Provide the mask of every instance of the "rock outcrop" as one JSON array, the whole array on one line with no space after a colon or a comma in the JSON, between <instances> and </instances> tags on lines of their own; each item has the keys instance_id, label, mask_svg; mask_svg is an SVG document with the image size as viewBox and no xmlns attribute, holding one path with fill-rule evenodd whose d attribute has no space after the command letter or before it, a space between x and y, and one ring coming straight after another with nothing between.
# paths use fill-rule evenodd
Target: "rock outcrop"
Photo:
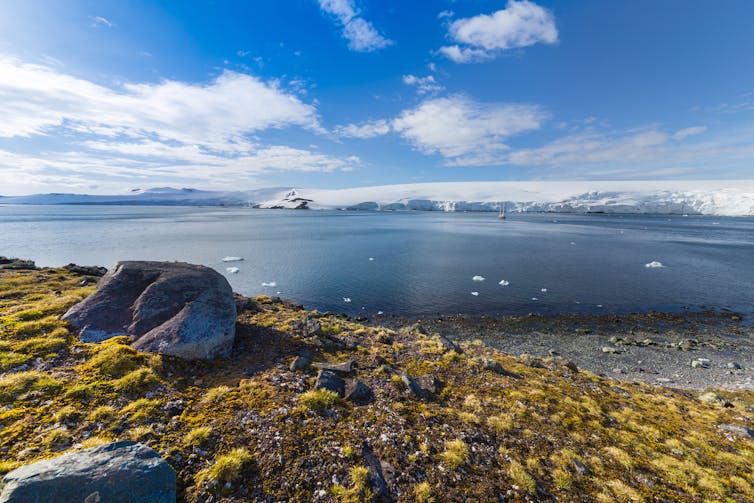
<instances>
[{"instance_id":1,"label":"rock outcrop","mask_svg":"<svg viewBox=\"0 0 754 503\"><path fill-rule=\"evenodd\" d=\"M71 308L62 318L80 330L80 339L89 342L97 342L119 335L129 335L136 349L170 355L188 359L207 359L227 354L232 346L235 334L236 307L231 288L226 279L215 271L204 266L174 262L127 261L118 263L102 277L94 294Z\"/></svg>"},{"instance_id":2,"label":"rock outcrop","mask_svg":"<svg viewBox=\"0 0 754 503\"><path fill-rule=\"evenodd\" d=\"M67 454L21 467L9 472L3 479L5 486L0 497L0 503L44 503L77 502L93 503L97 502L118 503L138 502L143 503L176 503L176 475L173 469L152 449L141 444L125 441L104 445Z\"/></svg>"}]
</instances>

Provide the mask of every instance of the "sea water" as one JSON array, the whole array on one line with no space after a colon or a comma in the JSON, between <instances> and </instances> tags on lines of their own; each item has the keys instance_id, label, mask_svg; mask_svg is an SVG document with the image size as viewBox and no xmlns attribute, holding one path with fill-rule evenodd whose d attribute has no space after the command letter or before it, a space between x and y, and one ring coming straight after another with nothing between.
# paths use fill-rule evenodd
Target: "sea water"
<instances>
[{"instance_id":1,"label":"sea water","mask_svg":"<svg viewBox=\"0 0 754 503\"><path fill-rule=\"evenodd\" d=\"M204 264L225 275L235 291L250 296L264 294L293 299L312 309L371 315L379 312L410 315L463 314L579 313L726 308L754 315L754 218L533 214L511 214L505 221L490 213L299 211L206 207L55 206L0 206L0 255L32 259L42 266L58 266L70 263L111 266L118 260L169 260ZM243 261L223 262L225 257L238 257Z\"/></svg>"}]
</instances>

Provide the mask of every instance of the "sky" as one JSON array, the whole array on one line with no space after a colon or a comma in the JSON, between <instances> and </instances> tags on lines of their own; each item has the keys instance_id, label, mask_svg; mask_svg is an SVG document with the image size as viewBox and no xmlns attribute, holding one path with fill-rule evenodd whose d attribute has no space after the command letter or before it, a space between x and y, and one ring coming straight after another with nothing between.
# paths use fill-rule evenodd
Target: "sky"
<instances>
[{"instance_id":1,"label":"sky","mask_svg":"<svg viewBox=\"0 0 754 503\"><path fill-rule=\"evenodd\" d=\"M111 194L162 186L233 190L279 187L337 188L441 181L754 179L754 2L747 0L534 0L403 0L148 1L137 0L0 0L0 196L51 192Z\"/></svg>"}]
</instances>

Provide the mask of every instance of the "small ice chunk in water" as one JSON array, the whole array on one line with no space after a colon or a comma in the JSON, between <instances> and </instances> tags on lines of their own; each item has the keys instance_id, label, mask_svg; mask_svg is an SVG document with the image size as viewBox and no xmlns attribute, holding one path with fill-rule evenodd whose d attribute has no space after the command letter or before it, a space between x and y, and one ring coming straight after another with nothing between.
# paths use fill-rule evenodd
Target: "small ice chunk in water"
<instances>
[{"instance_id":1,"label":"small ice chunk in water","mask_svg":"<svg viewBox=\"0 0 754 503\"><path fill-rule=\"evenodd\" d=\"M369 261L374 261L375 260L374 257L369 257Z\"/></svg>"},{"instance_id":2,"label":"small ice chunk in water","mask_svg":"<svg viewBox=\"0 0 754 503\"><path fill-rule=\"evenodd\" d=\"M351 302L351 298L347 297L343 297L343 301L346 303L350 303Z\"/></svg>"},{"instance_id":3,"label":"small ice chunk in water","mask_svg":"<svg viewBox=\"0 0 754 503\"><path fill-rule=\"evenodd\" d=\"M546 288L541 288L540 291L543 292L543 293L548 291L548 289Z\"/></svg>"},{"instance_id":4,"label":"small ice chunk in water","mask_svg":"<svg viewBox=\"0 0 754 503\"><path fill-rule=\"evenodd\" d=\"M273 287L277 286L276 282L262 282L261 285L265 287Z\"/></svg>"},{"instance_id":5,"label":"small ice chunk in water","mask_svg":"<svg viewBox=\"0 0 754 503\"><path fill-rule=\"evenodd\" d=\"M238 273L240 269L237 267L228 267L227 266L226 271L228 274L234 274Z\"/></svg>"},{"instance_id":6,"label":"small ice chunk in water","mask_svg":"<svg viewBox=\"0 0 754 503\"><path fill-rule=\"evenodd\" d=\"M509 281L502 279L499 283L499 285L504 286L508 286L510 284Z\"/></svg>"},{"instance_id":7,"label":"small ice chunk in water","mask_svg":"<svg viewBox=\"0 0 754 503\"><path fill-rule=\"evenodd\" d=\"M601 304L597 304L596 307L601 308L604 306Z\"/></svg>"},{"instance_id":8,"label":"small ice chunk in water","mask_svg":"<svg viewBox=\"0 0 754 503\"><path fill-rule=\"evenodd\" d=\"M531 300L533 301L535 301L540 300L536 297L532 297Z\"/></svg>"},{"instance_id":9,"label":"small ice chunk in water","mask_svg":"<svg viewBox=\"0 0 754 503\"><path fill-rule=\"evenodd\" d=\"M661 262L657 261L653 261L646 264L645 265L646 268L660 268L665 267Z\"/></svg>"},{"instance_id":10,"label":"small ice chunk in water","mask_svg":"<svg viewBox=\"0 0 754 503\"><path fill-rule=\"evenodd\" d=\"M381 311L381 310L376 313L379 315L385 314L383 312L383 311Z\"/></svg>"},{"instance_id":11,"label":"small ice chunk in water","mask_svg":"<svg viewBox=\"0 0 754 503\"><path fill-rule=\"evenodd\" d=\"M227 256L222 259L222 262L233 262L242 261L245 259L241 257L231 256Z\"/></svg>"},{"instance_id":12,"label":"small ice chunk in water","mask_svg":"<svg viewBox=\"0 0 754 503\"><path fill-rule=\"evenodd\" d=\"M576 243L572 241L571 240L570 245L575 245Z\"/></svg>"},{"instance_id":13,"label":"small ice chunk in water","mask_svg":"<svg viewBox=\"0 0 754 503\"><path fill-rule=\"evenodd\" d=\"M473 291L472 290L471 295L476 296L480 295L479 294L479 292L477 291Z\"/></svg>"},{"instance_id":14,"label":"small ice chunk in water","mask_svg":"<svg viewBox=\"0 0 754 503\"><path fill-rule=\"evenodd\" d=\"M484 276L476 275L474 276L473 276L472 280L476 282L480 282L485 280Z\"/></svg>"}]
</instances>

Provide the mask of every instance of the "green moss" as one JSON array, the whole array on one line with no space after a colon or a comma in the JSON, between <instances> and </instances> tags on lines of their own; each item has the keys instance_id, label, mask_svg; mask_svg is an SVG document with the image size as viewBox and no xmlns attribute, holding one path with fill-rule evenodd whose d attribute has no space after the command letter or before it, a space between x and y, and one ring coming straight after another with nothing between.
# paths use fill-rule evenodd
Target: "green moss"
<instances>
[{"instance_id":1,"label":"green moss","mask_svg":"<svg viewBox=\"0 0 754 503\"><path fill-rule=\"evenodd\" d=\"M91 370L103 375L116 378L121 377L137 368L144 360L144 356L139 354L136 350L128 346L123 345L115 341L113 341L108 344L102 346L84 366L84 370Z\"/></svg>"},{"instance_id":2,"label":"green moss","mask_svg":"<svg viewBox=\"0 0 754 503\"><path fill-rule=\"evenodd\" d=\"M91 411L87 417L88 421L99 422L106 422L111 420L115 417L116 413L116 409L114 407L107 405L103 405L98 407Z\"/></svg>"},{"instance_id":3,"label":"green moss","mask_svg":"<svg viewBox=\"0 0 754 503\"><path fill-rule=\"evenodd\" d=\"M139 423L150 421L155 421L159 419L159 408L160 404L159 400L141 398L132 402L120 411L123 414L127 415L132 422Z\"/></svg>"},{"instance_id":4,"label":"green moss","mask_svg":"<svg viewBox=\"0 0 754 503\"><path fill-rule=\"evenodd\" d=\"M321 413L339 402L340 398L338 394L332 391L324 389L319 389L317 390L311 390L302 394L297 398L300 404L307 409L316 411Z\"/></svg>"},{"instance_id":5,"label":"green moss","mask_svg":"<svg viewBox=\"0 0 754 503\"><path fill-rule=\"evenodd\" d=\"M123 393L136 393L145 391L157 385L160 381L157 375L149 368L140 368L130 372L122 377L111 382L111 384L114 390Z\"/></svg>"},{"instance_id":6,"label":"green moss","mask_svg":"<svg viewBox=\"0 0 754 503\"><path fill-rule=\"evenodd\" d=\"M190 446L200 446L204 444L208 441L210 437L213 429L209 426L200 426L192 429L186 434L183 440L183 445Z\"/></svg>"},{"instance_id":7,"label":"green moss","mask_svg":"<svg viewBox=\"0 0 754 503\"><path fill-rule=\"evenodd\" d=\"M469 445L461 439L445 441L445 450L440 455L441 460L451 469L455 470L468 461L469 451Z\"/></svg>"},{"instance_id":8,"label":"green moss","mask_svg":"<svg viewBox=\"0 0 754 503\"><path fill-rule=\"evenodd\" d=\"M47 394L56 391L61 388L62 383L45 373L34 370L8 374L0 378L0 402L6 403L15 401L24 394L29 392L36 391Z\"/></svg>"},{"instance_id":9,"label":"green moss","mask_svg":"<svg viewBox=\"0 0 754 503\"><path fill-rule=\"evenodd\" d=\"M15 352L11 351L2 351L0 354L0 372L3 372L15 367L19 366L31 359L30 355Z\"/></svg>"},{"instance_id":10,"label":"green moss","mask_svg":"<svg viewBox=\"0 0 754 503\"><path fill-rule=\"evenodd\" d=\"M195 479L196 483L200 485L212 485L235 482L241 475L242 471L254 458L246 448L236 448L228 453L218 456L213 462L211 466L200 471L196 474Z\"/></svg>"}]
</instances>

